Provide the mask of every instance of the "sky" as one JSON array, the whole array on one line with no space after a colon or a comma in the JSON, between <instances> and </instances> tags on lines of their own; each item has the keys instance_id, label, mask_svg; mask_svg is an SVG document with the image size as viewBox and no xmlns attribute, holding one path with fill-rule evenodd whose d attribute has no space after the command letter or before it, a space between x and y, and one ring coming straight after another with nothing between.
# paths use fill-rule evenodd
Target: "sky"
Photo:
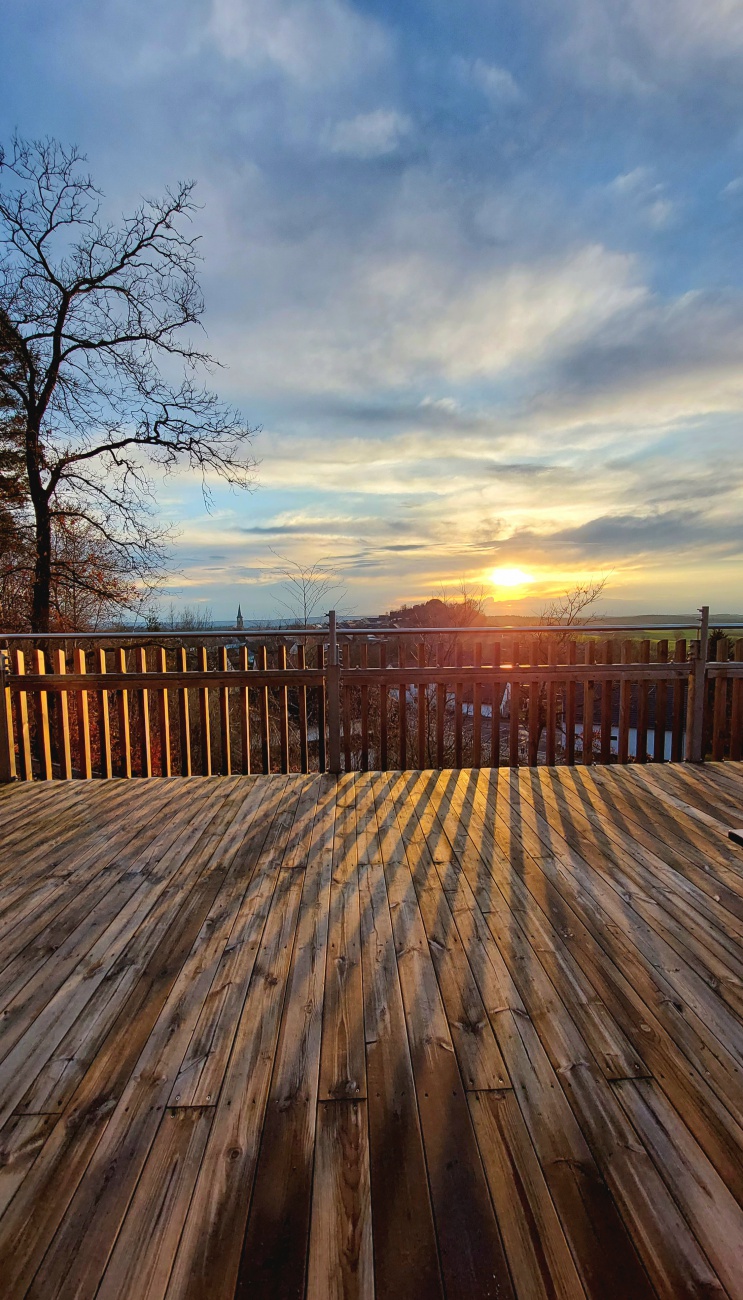
<instances>
[{"instance_id":1,"label":"sky","mask_svg":"<svg viewBox=\"0 0 743 1300\"><path fill-rule=\"evenodd\" d=\"M280 616L282 556L306 564L328 558L342 578L339 606L361 615L460 589L462 581L493 599L497 612L533 612L578 582L605 577L604 613L743 610L743 2L735 0L424 0L157 0L28 0L5 9L1 55L0 136L52 134L83 149L112 216L183 177L197 180L208 348L224 365L212 382L255 425L256 490L238 496L216 486L209 513L197 482L182 474L157 485L158 510L177 530L163 602L209 609L215 618Z\"/></svg>"}]
</instances>

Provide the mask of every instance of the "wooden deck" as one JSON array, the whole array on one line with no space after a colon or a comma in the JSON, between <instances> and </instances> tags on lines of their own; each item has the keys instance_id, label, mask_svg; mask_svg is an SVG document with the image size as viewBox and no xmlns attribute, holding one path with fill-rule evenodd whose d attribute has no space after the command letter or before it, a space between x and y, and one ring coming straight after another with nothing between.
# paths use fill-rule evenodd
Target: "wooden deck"
<instances>
[{"instance_id":1,"label":"wooden deck","mask_svg":"<svg viewBox=\"0 0 743 1300\"><path fill-rule=\"evenodd\" d=\"M701 770L678 766L479 771L46 783L0 789L0 1292L4 1299L96 1296L101 1300L372 1297L492 1297L640 1300L644 1297L743 1297L743 852L725 838L728 827L743 824L743 769L714 763Z\"/></svg>"}]
</instances>

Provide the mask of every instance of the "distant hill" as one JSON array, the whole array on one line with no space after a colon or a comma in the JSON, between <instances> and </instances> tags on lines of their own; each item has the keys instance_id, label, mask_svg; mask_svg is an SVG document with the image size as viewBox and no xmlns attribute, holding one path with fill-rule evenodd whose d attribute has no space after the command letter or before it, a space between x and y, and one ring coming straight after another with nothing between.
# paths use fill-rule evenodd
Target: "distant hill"
<instances>
[{"instance_id":1,"label":"distant hill","mask_svg":"<svg viewBox=\"0 0 743 1300\"><path fill-rule=\"evenodd\" d=\"M475 623L481 626L499 627L532 627L540 622L539 614L493 613L494 602L486 601L484 610L476 612L466 605L446 602L438 598L390 610L387 615L367 620L356 618L355 623L384 621L385 617L395 626L410 627L431 627L466 626ZM609 611L599 611L586 616L585 622L618 627L637 627L648 630L665 625L671 625L681 631L696 629L699 623L699 612L649 613L642 612L615 614ZM710 616L710 627L743 623L743 614L724 612L713 612Z\"/></svg>"}]
</instances>

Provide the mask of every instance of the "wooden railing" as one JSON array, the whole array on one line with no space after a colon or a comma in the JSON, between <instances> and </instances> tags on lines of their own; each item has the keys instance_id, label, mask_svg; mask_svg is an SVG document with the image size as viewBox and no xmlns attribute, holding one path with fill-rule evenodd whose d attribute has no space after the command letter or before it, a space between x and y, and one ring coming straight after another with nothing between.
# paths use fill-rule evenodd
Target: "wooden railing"
<instances>
[{"instance_id":1,"label":"wooden railing","mask_svg":"<svg viewBox=\"0 0 743 1300\"><path fill-rule=\"evenodd\" d=\"M701 760L706 756L739 760L743 751L743 641L718 640L716 662L707 662L706 634L697 642L603 639L547 628L529 640L483 628L456 633L337 635L333 618L329 631L251 646L149 644L62 648L13 648L0 654L0 780L174 775L407 768Z\"/></svg>"}]
</instances>

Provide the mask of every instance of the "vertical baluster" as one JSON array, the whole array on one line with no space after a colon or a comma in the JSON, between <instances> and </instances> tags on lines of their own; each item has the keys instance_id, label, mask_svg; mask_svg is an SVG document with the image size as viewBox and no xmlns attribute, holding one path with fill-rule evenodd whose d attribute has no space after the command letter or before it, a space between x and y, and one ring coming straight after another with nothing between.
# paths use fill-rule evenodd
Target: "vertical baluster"
<instances>
[{"instance_id":1,"label":"vertical baluster","mask_svg":"<svg viewBox=\"0 0 743 1300\"><path fill-rule=\"evenodd\" d=\"M417 715L418 765L419 770L424 770L428 767L427 758L427 690L425 681L419 680L416 690ZM426 663L425 642L421 641L418 645L417 654L417 665L420 671L425 671Z\"/></svg>"},{"instance_id":2,"label":"vertical baluster","mask_svg":"<svg viewBox=\"0 0 743 1300\"><path fill-rule=\"evenodd\" d=\"M637 742L636 751L636 761L640 763L647 763L648 704L649 700L649 681L645 679L639 682L638 692ZM646 639L640 643L640 664L648 664L650 660L650 641Z\"/></svg>"},{"instance_id":3,"label":"vertical baluster","mask_svg":"<svg viewBox=\"0 0 743 1300\"><path fill-rule=\"evenodd\" d=\"M78 757L79 769L83 778L92 779L91 745L88 692L84 690L78 690L75 696L78 739ZM84 649L76 648L73 652L73 671L78 675L86 675L86 655Z\"/></svg>"},{"instance_id":4,"label":"vertical baluster","mask_svg":"<svg viewBox=\"0 0 743 1300\"><path fill-rule=\"evenodd\" d=\"M545 761L548 766L554 766L556 758L557 700L557 681L555 676L549 676L547 681L546 696L546 736ZM548 643L548 664L551 669L555 669L557 665L557 652L558 648L555 636L550 636Z\"/></svg>"},{"instance_id":5,"label":"vertical baluster","mask_svg":"<svg viewBox=\"0 0 743 1300\"><path fill-rule=\"evenodd\" d=\"M44 779L50 780L53 774L52 769L51 746L48 699L48 693L43 690L37 690L35 696L37 741L39 750L40 776ZM35 674L43 676L46 672L46 668L44 652L36 648L32 653Z\"/></svg>"},{"instance_id":6,"label":"vertical baluster","mask_svg":"<svg viewBox=\"0 0 743 1300\"><path fill-rule=\"evenodd\" d=\"M347 679L343 682L341 703L343 743L344 755L344 771L348 772L352 770L351 699L351 688ZM343 646L339 646L339 660L346 669L350 670L352 666L352 643L348 642Z\"/></svg>"},{"instance_id":7,"label":"vertical baluster","mask_svg":"<svg viewBox=\"0 0 743 1300\"><path fill-rule=\"evenodd\" d=\"M318 768L319 772L325 772L327 766L326 753L326 696L324 682L318 687L317 698L318 734ZM324 670L326 653L324 643L319 642L317 646L317 665L318 669Z\"/></svg>"},{"instance_id":8,"label":"vertical baluster","mask_svg":"<svg viewBox=\"0 0 743 1300\"><path fill-rule=\"evenodd\" d=\"M492 768L500 767L500 742L501 720L500 712L503 694L503 687L500 681L493 678L491 690L491 724L490 761ZM492 659L493 668L500 668L501 656L501 646L499 642L493 644Z\"/></svg>"},{"instance_id":9,"label":"vertical baluster","mask_svg":"<svg viewBox=\"0 0 743 1300\"><path fill-rule=\"evenodd\" d=\"M201 753L201 774L209 777L212 773L209 686L199 686L199 710ZM198 671L205 674L208 670L208 658L207 647L199 646L197 653Z\"/></svg>"},{"instance_id":10,"label":"vertical baluster","mask_svg":"<svg viewBox=\"0 0 743 1300\"><path fill-rule=\"evenodd\" d=\"M685 716L684 712L685 684L683 677L679 676L674 679L673 690L673 708L671 758L673 762L682 762L684 753ZM675 644L674 653L674 663L685 663L687 659L687 648L685 639L678 639Z\"/></svg>"},{"instance_id":11,"label":"vertical baluster","mask_svg":"<svg viewBox=\"0 0 743 1300\"><path fill-rule=\"evenodd\" d=\"M444 765L444 749L445 721L447 697L447 688L445 682L439 682L436 688L436 767L442 769ZM439 668L446 668L446 648L443 641L439 641L437 649L437 663Z\"/></svg>"},{"instance_id":12,"label":"vertical baluster","mask_svg":"<svg viewBox=\"0 0 743 1300\"><path fill-rule=\"evenodd\" d=\"M261 737L262 770L264 774L271 772L269 697L268 688L262 685L259 689L259 706ZM257 648L256 657L256 668L260 671L267 671L267 654L266 645Z\"/></svg>"},{"instance_id":13,"label":"vertical baluster","mask_svg":"<svg viewBox=\"0 0 743 1300\"><path fill-rule=\"evenodd\" d=\"M665 754L666 721L667 715L667 681L659 678L656 683L656 701L653 753L653 762L664 762ZM657 653L657 662L662 663L668 663L668 640L664 639L658 642Z\"/></svg>"},{"instance_id":14,"label":"vertical baluster","mask_svg":"<svg viewBox=\"0 0 743 1300\"><path fill-rule=\"evenodd\" d=\"M60 775L62 779L71 779L72 775L71 748L68 691L58 691L57 699L58 740ZM66 675L66 657L63 649L56 649L53 657L54 670L57 676Z\"/></svg>"},{"instance_id":15,"label":"vertical baluster","mask_svg":"<svg viewBox=\"0 0 743 1300\"><path fill-rule=\"evenodd\" d=\"M143 686L138 692L140 712L140 773L142 777L151 777L152 773L150 716L149 711L149 690ZM146 647L139 647L134 652L136 671L145 678L148 670Z\"/></svg>"},{"instance_id":16,"label":"vertical baluster","mask_svg":"<svg viewBox=\"0 0 743 1300\"><path fill-rule=\"evenodd\" d=\"M369 771L369 727L368 704L368 685L362 685L360 691L361 715L361 771ZM364 640L360 647L360 667L365 671L368 667L368 644Z\"/></svg>"},{"instance_id":17,"label":"vertical baluster","mask_svg":"<svg viewBox=\"0 0 743 1300\"><path fill-rule=\"evenodd\" d=\"M528 765L534 767L538 765L538 755L540 712L540 684L538 680L532 680L529 685L528 702L529 713L528 720ZM532 668L539 667L539 644L536 640L532 642L530 660Z\"/></svg>"},{"instance_id":18,"label":"vertical baluster","mask_svg":"<svg viewBox=\"0 0 743 1300\"><path fill-rule=\"evenodd\" d=\"M728 684L727 676L721 673L716 675L714 686L714 699L712 753L713 761L723 761L725 753L725 745L727 726L727 706ZM716 661L721 664L728 661L728 645L726 636L721 636L717 642L716 653Z\"/></svg>"},{"instance_id":19,"label":"vertical baluster","mask_svg":"<svg viewBox=\"0 0 743 1300\"><path fill-rule=\"evenodd\" d=\"M519 721L520 681L517 674L520 651L519 643L515 639L512 643L512 671L510 681L509 732L509 765L514 768L519 767Z\"/></svg>"},{"instance_id":20,"label":"vertical baluster","mask_svg":"<svg viewBox=\"0 0 743 1300\"><path fill-rule=\"evenodd\" d=\"M18 735L19 753L21 779L26 780L33 780L33 770L27 692L19 689L16 695L16 727ZM15 675L21 676L25 675L25 661L23 651L17 649L14 654Z\"/></svg>"},{"instance_id":21,"label":"vertical baluster","mask_svg":"<svg viewBox=\"0 0 743 1300\"><path fill-rule=\"evenodd\" d=\"M351 687L345 681L342 686L342 723L343 737L344 771L349 773L352 769L351 724Z\"/></svg>"},{"instance_id":22,"label":"vertical baluster","mask_svg":"<svg viewBox=\"0 0 743 1300\"><path fill-rule=\"evenodd\" d=\"M100 752L101 775L103 779L111 778L113 773L110 723L109 702L109 692L104 689L99 689L96 693L99 744ZM99 647L96 652L96 668L99 675L106 675L106 650Z\"/></svg>"},{"instance_id":23,"label":"vertical baluster","mask_svg":"<svg viewBox=\"0 0 743 1300\"><path fill-rule=\"evenodd\" d=\"M170 777L172 771L169 706L169 693L166 687L158 689L157 700L158 730L160 745L160 769L162 777ZM159 672L164 675L167 671L167 659L165 647L157 647L156 663Z\"/></svg>"},{"instance_id":24,"label":"vertical baluster","mask_svg":"<svg viewBox=\"0 0 743 1300\"><path fill-rule=\"evenodd\" d=\"M737 676L733 677L732 694L730 753L730 760L740 761L743 741L743 677ZM737 639L734 646L734 660L739 663L743 660L743 639Z\"/></svg>"},{"instance_id":25,"label":"vertical baluster","mask_svg":"<svg viewBox=\"0 0 743 1300\"><path fill-rule=\"evenodd\" d=\"M240 714L241 772L246 775L251 773L249 694L249 690L246 677L243 677L239 690ZM247 674L249 670L249 658L248 649L246 645L239 648L239 665L241 674Z\"/></svg>"},{"instance_id":26,"label":"vertical baluster","mask_svg":"<svg viewBox=\"0 0 743 1300\"><path fill-rule=\"evenodd\" d=\"M388 689L386 685L380 685L380 770L386 771L388 762ZM386 642L381 642L379 650L379 666L382 671L386 670L387 664L387 651Z\"/></svg>"},{"instance_id":27,"label":"vertical baluster","mask_svg":"<svg viewBox=\"0 0 743 1300\"><path fill-rule=\"evenodd\" d=\"M9 783L15 781L17 774L11 693L8 677L10 670L9 655L4 649L0 649L0 782Z\"/></svg>"},{"instance_id":28,"label":"vertical baluster","mask_svg":"<svg viewBox=\"0 0 743 1300\"><path fill-rule=\"evenodd\" d=\"M609 764L611 760L612 706L613 684L610 679L606 678L602 681L601 690L601 719L600 726L601 736L600 740L601 748L600 755L602 764ZM603 649L603 662L607 665L614 663L613 644L611 640L606 640Z\"/></svg>"},{"instance_id":29,"label":"vertical baluster","mask_svg":"<svg viewBox=\"0 0 743 1300\"><path fill-rule=\"evenodd\" d=\"M482 735L482 682L478 679L473 686L473 743L472 766L478 769L481 765ZM482 666L482 643L478 641L474 647L474 665L476 669L480 670Z\"/></svg>"},{"instance_id":30,"label":"vertical baluster","mask_svg":"<svg viewBox=\"0 0 743 1300\"><path fill-rule=\"evenodd\" d=\"M627 764L629 760L629 734L630 728L632 684L628 671L624 671L620 678L619 720L618 737L618 763ZM621 651L621 663L627 670L632 661L633 643L628 639L623 641Z\"/></svg>"},{"instance_id":31,"label":"vertical baluster","mask_svg":"<svg viewBox=\"0 0 743 1300\"><path fill-rule=\"evenodd\" d=\"M179 730L181 775L189 777L192 773L190 711L188 687L184 684L179 690ZM181 645L178 649L178 669L180 673L185 675L188 671L187 652L185 647Z\"/></svg>"},{"instance_id":32,"label":"vertical baluster","mask_svg":"<svg viewBox=\"0 0 743 1300\"><path fill-rule=\"evenodd\" d=\"M130 731L129 698L128 689L120 688L117 693L117 705L120 753L119 760L119 775L127 779L132 777ZM115 653L116 669L119 674L125 674L127 670L126 653L125 648L118 648Z\"/></svg>"},{"instance_id":33,"label":"vertical baluster","mask_svg":"<svg viewBox=\"0 0 743 1300\"><path fill-rule=\"evenodd\" d=\"M463 760L463 684L461 678L455 678L455 733L454 737L455 745L455 756L454 765L456 769L461 769ZM463 649L462 645L457 645L455 651L455 668L460 669L463 665Z\"/></svg>"},{"instance_id":34,"label":"vertical baluster","mask_svg":"<svg viewBox=\"0 0 743 1300\"><path fill-rule=\"evenodd\" d=\"M288 689L286 685L281 685L278 690L279 709L280 769L282 773L289 773L289 741L288 718ZM287 670L287 650L286 645L282 643L278 649L278 666L281 671Z\"/></svg>"},{"instance_id":35,"label":"vertical baluster","mask_svg":"<svg viewBox=\"0 0 743 1300\"><path fill-rule=\"evenodd\" d=\"M231 775L231 762L230 714L229 709L229 686L224 684L219 691L221 773L225 775ZM218 658L219 669L223 672L228 672L228 661L227 648L223 645L219 647Z\"/></svg>"},{"instance_id":36,"label":"vertical baluster","mask_svg":"<svg viewBox=\"0 0 743 1300\"><path fill-rule=\"evenodd\" d=\"M405 770L407 766L407 688L405 680L399 683L398 702L399 728L399 765L401 770ZM398 644L398 662L400 667L404 669L407 665L407 643L401 639Z\"/></svg>"},{"instance_id":37,"label":"vertical baluster","mask_svg":"<svg viewBox=\"0 0 743 1300\"><path fill-rule=\"evenodd\" d=\"M565 760L568 765L575 765L575 744L577 709L577 691L575 678L567 677L565 688L565 727L566 739ZM572 638L567 644L567 662L568 670L577 663L577 644Z\"/></svg>"},{"instance_id":38,"label":"vertical baluster","mask_svg":"<svg viewBox=\"0 0 743 1300\"><path fill-rule=\"evenodd\" d=\"M593 729L594 719L595 685L594 681L584 678L583 693L583 764L588 765L593 764ZM592 638L586 645L584 655L584 663L589 664L595 663L595 642Z\"/></svg>"},{"instance_id":39,"label":"vertical baluster","mask_svg":"<svg viewBox=\"0 0 743 1300\"><path fill-rule=\"evenodd\" d=\"M300 771L306 774L309 770L309 756L307 730L307 688L301 682L297 689L298 695L299 730L300 742ZM297 648L297 666L300 671L304 670L306 666L305 646L300 644Z\"/></svg>"}]
</instances>

